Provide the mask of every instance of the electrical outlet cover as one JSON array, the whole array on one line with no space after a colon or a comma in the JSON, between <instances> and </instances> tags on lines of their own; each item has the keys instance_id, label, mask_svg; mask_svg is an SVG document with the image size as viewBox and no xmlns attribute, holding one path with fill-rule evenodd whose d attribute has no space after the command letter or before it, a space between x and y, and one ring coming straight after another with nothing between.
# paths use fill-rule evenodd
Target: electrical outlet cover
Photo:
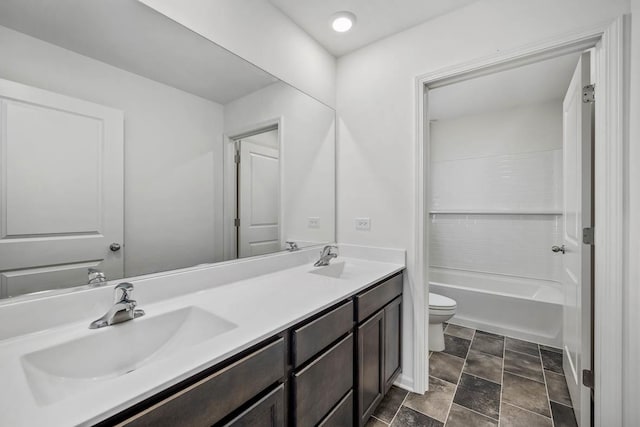
<instances>
[{"instance_id":1,"label":"electrical outlet cover","mask_svg":"<svg viewBox=\"0 0 640 427\"><path fill-rule=\"evenodd\" d=\"M356 218L355 221L355 226L356 230L369 231L371 226L370 222L370 218Z\"/></svg>"},{"instance_id":2,"label":"electrical outlet cover","mask_svg":"<svg viewBox=\"0 0 640 427\"><path fill-rule=\"evenodd\" d=\"M308 217L308 228L313 228L315 229L320 228L320 218L318 217Z\"/></svg>"}]
</instances>

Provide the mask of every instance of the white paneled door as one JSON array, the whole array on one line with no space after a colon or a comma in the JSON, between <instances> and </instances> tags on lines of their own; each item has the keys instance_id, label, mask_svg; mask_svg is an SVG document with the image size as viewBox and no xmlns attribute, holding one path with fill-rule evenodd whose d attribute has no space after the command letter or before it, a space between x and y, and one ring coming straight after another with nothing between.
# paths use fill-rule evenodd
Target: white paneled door
<instances>
[{"instance_id":1,"label":"white paneled door","mask_svg":"<svg viewBox=\"0 0 640 427\"><path fill-rule=\"evenodd\" d=\"M239 257L243 257L259 255L277 251L281 249L279 220L280 214L280 196L279 192L280 180L279 149L256 143L248 139L244 139L239 142L240 146L239 183L238 187L239 211L238 243Z\"/></svg>"},{"instance_id":2,"label":"white paneled door","mask_svg":"<svg viewBox=\"0 0 640 427\"><path fill-rule=\"evenodd\" d=\"M592 246L584 242L583 229L592 227L593 216L592 179L593 126L593 104L588 93L591 82L591 52L584 52L578 63L563 103L563 170L564 228L563 245L557 253L562 255L563 265L562 277L564 293L563 328L564 357L563 365L578 424L582 427L590 426L591 391L583 383L583 370L591 370L592 362L591 308L592 304Z\"/></svg>"},{"instance_id":3,"label":"white paneled door","mask_svg":"<svg viewBox=\"0 0 640 427\"><path fill-rule=\"evenodd\" d=\"M108 278L123 277L123 112L88 102L5 80L0 80L0 298L87 283L87 268L96 267L104 271Z\"/></svg>"}]
</instances>

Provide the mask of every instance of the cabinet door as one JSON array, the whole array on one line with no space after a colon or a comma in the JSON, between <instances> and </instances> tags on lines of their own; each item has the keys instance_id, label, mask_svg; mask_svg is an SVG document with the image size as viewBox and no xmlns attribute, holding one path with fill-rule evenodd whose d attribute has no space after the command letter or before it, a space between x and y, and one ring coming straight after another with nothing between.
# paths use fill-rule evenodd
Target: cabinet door
<instances>
[{"instance_id":1,"label":"cabinet door","mask_svg":"<svg viewBox=\"0 0 640 427\"><path fill-rule=\"evenodd\" d=\"M385 331L384 322L384 309L380 311L364 323L358 327L358 333L357 337L358 343L358 414L360 417L360 425L364 425L384 395L384 374L383 370L384 362L384 335Z\"/></svg>"},{"instance_id":2,"label":"cabinet door","mask_svg":"<svg viewBox=\"0 0 640 427\"><path fill-rule=\"evenodd\" d=\"M395 380L401 369L401 338L402 328L401 329L402 300L401 295L384 308L384 328L385 326L384 351L385 355L384 360L384 381L385 385L384 389L385 393L389 390Z\"/></svg>"},{"instance_id":3,"label":"cabinet door","mask_svg":"<svg viewBox=\"0 0 640 427\"><path fill-rule=\"evenodd\" d=\"M227 427L284 427L284 385L280 385L275 389L246 410L241 414L230 422L224 425Z\"/></svg>"}]
</instances>

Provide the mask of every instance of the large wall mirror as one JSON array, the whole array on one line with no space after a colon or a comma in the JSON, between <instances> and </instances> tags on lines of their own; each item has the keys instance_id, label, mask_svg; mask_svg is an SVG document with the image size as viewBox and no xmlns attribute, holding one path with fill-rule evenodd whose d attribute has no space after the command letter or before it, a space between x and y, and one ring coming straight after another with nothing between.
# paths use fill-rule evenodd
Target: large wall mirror
<instances>
[{"instance_id":1,"label":"large wall mirror","mask_svg":"<svg viewBox=\"0 0 640 427\"><path fill-rule=\"evenodd\" d=\"M135 0L3 0L0 4L0 299L88 284L88 269L100 269L109 280L148 274L285 250L289 240L301 247L335 240L335 114L334 110Z\"/></svg>"}]
</instances>

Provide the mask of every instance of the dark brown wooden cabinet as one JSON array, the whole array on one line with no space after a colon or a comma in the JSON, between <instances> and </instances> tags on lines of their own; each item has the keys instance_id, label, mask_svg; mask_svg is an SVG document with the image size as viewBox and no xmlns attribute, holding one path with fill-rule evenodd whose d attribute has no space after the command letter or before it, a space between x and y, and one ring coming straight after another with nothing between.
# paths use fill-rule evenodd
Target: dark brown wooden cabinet
<instances>
[{"instance_id":1,"label":"dark brown wooden cabinet","mask_svg":"<svg viewBox=\"0 0 640 427\"><path fill-rule=\"evenodd\" d=\"M402 297L399 296L384 308L384 325L385 329L384 342L384 392L386 394L399 374L401 369L401 344L402 316Z\"/></svg>"},{"instance_id":2,"label":"dark brown wooden cabinet","mask_svg":"<svg viewBox=\"0 0 640 427\"><path fill-rule=\"evenodd\" d=\"M297 426L350 427L364 425L400 373L401 366L402 292L402 271L333 306L302 321L277 335L150 398L98 424L99 427L113 425L133 427L155 426L224 427L274 427Z\"/></svg>"},{"instance_id":3,"label":"dark brown wooden cabinet","mask_svg":"<svg viewBox=\"0 0 640 427\"><path fill-rule=\"evenodd\" d=\"M247 409L231 421L225 424L224 427L285 427L285 398L284 385L282 384L276 388Z\"/></svg>"},{"instance_id":4,"label":"dark brown wooden cabinet","mask_svg":"<svg viewBox=\"0 0 640 427\"><path fill-rule=\"evenodd\" d=\"M358 348L357 352L358 368L358 389L359 425L364 425L384 396L383 371L382 372L384 357L384 336L385 332L384 323L384 312L380 311L359 326L357 334Z\"/></svg>"},{"instance_id":5,"label":"dark brown wooden cabinet","mask_svg":"<svg viewBox=\"0 0 640 427\"><path fill-rule=\"evenodd\" d=\"M285 347L283 337L220 369L149 407L121 421L116 425L131 427L162 426L171 426L208 427L219 422L259 394L283 378L285 373Z\"/></svg>"},{"instance_id":6,"label":"dark brown wooden cabinet","mask_svg":"<svg viewBox=\"0 0 640 427\"><path fill-rule=\"evenodd\" d=\"M353 352L354 344L353 333L350 334L314 360L308 365L293 375L294 412L293 418L297 427L309 427L316 426L346 394L352 390L353 384Z\"/></svg>"},{"instance_id":7,"label":"dark brown wooden cabinet","mask_svg":"<svg viewBox=\"0 0 640 427\"><path fill-rule=\"evenodd\" d=\"M402 274L398 274L384 281L370 289L356 296L356 304L357 318L359 323L357 327L357 352L358 388L357 410L358 426L364 426L401 371L402 291Z\"/></svg>"}]
</instances>

